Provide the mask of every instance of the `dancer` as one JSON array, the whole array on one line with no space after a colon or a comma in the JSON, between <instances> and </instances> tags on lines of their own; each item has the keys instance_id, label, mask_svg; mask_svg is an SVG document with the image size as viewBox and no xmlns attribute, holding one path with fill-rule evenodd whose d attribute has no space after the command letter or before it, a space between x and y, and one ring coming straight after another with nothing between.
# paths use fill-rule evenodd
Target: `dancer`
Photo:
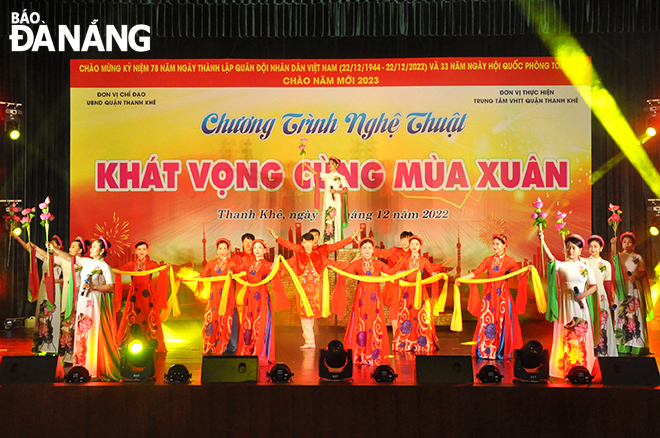
<instances>
[{"instance_id":1,"label":"dancer","mask_svg":"<svg viewBox=\"0 0 660 438\"><path fill-rule=\"evenodd\" d=\"M413 233L409 231L403 231L400 235L400 239L401 247L394 247L387 249L374 248L373 256L383 259L387 259L387 263L388 267L398 269L400 264L410 250L409 240L413 235ZM389 307L394 296L398 291L394 282L388 282L384 285L383 294L383 299L384 305ZM396 320L391 321L393 334L396 331Z\"/></svg>"},{"instance_id":2,"label":"dancer","mask_svg":"<svg viewBox=\"0 0 660 438\"><path fill-rule=\"evenodd\" d=\"M150 275L131 277L131 282L118 332L117 343L127 345L132 341L135 333L130 328L137 324L141 330L141 336L147 341L154 339L158 342L156 352L167 352L160 317L160 310L167 307L167 291L163 287L155 288ZM153 270L161 267L156 262L151 260L149 256L150 243L144 239L139 239L134 244L136 260L127 263L117 270L122 271L129 271L136 272ZM166 273L160 272L158 276L164 276Z\"/></svg>"},{"instance_id":3,"label":"dancer","mask_svg":"<svg viewBox=\"0 0 660 438\"><path fill-rule=\"evenodd\" d=\"M425 287L422 287L422 305L420 309L414 309L415 286L400 287L393 300L390 312L390 319L397 321L393 341L393 350L401 352L411 351L418 353L429 354L438 349L435 327L431 313L431 306L428 294ZM422 271L434 273L445 271L444 264L448 263L451 259L441 264L433 264L427 258L420 255L420 250L423 244L422 237L414 235L410 237L410 253L401 262L401 270L405 271L417 268ZM411 273L404 279L409 282L416 282L416 273Z\"/></svg>"},{"instance_id":4,"label":"dancer","mask_svg":"<svg viewBox=\"0 0 660 438\"><path fill-rule=\"evenodd\" d=\"M318 252L327 258L330 252L334 252L344 247L352 242L359 234L360 230L356 229L351 236L339 241L340 242L318 245L320 234L317 229L313 228L307 232L313 236L313 241L312 249ZM301 252L305 251L303 245L294 243L277 235L272 228L268 227L267 229L276 240L277 243L290 250L296 252Z\"/></svg>"},{"instance_id":5,"label":"dancer","mask_svg":"<svg viewBox=\"0 0 660 438\"><path fill-rule=\"evenodd\" d=\"M611 264L607 261L602 259L600 255L604 246L604 239L600 236L596 235L592 235L587 240L590 256L585 261L591 268L594 273L598 289L596 294L591 295L592 302L590 305L592 320L594 328L595 355L599 356L618 356L616 342L610 309L611 309L612 283L612 271Z\"/></svg>"},{"instance_id":6,"label":"dancer","mask_svg":"<svg viewBox=\"0 0 660 438\"><path fill-rule=\"evenodd\" d=\"M322 289L322 276L324 271L328 265L333 265L339 267L345 267L349 265L345 262L338 262L330 260L318 251L313 249L313 235L310 233L305 233L302 237L302 246L304 250L295 254L287 261L293 270L300 282L313 313L312 315L308 315L302 302L298 298L298 311L301 321L303 331L304 343L300 348L303 349L316 349L314 329L315 319L324 317L323 312L323 305L324 299L329 303L329 297L324 297Z\"/></svg>"},{"instance_id":7,"label":"dancer","mask_svg":"<svg viewBox=\"0 0 660 438\"><path fill-rule=\"evenodd\" d=\"M548 261L548 312L546 317L553 322L553 341L550 362L550 376L564 378L573 366L582 366L591 371L595 360L594 354L591 317L588 302L585 298L596 292L597 288L595 277L590 267L579 258L585 241L577 234L568 235L565 240L565 252L567 259L563 262L556 260L544 240L544 232L539 228L538 235ZM556 274L560 282L551 287Z\"/></svg>"},{"instance_id":8,"label":"dancer","mask_svg":"<svg viewBox=\"0 0 660 438\"><path fill-rule=\"evenodd\" d=\"M289 307L289 303L279 273L275 274L271 281L272 293L268 289L268 284L257 285L271 273L274 264L264 259L264 255L267 249L267 245L262 239L256 239L253 246L254 261L237 266L236 271L246 271L246 279L249 285L243 299L244 312L239 331L237 355L244 356L257 355L261 366L266 366L270 363L274 363L273 312L283 310Z\"/></svg>"},{"instance_id":9,"label":"dancer","mask_svg":"<svg viewBox=\"0 0 660 438\"><path fill-rule=\"evenodd\" d=\"M223 289L226 281L218 281L211 284L211 290L204 315L204 322L202 330L203 344L203 355L220 355L224 353L229 345L235 316L235 298L233 288L230 281L226 291ZM217 257L206 265L200 275L201 277L216 276L225 276L236 267L235 262L228 257L230 252L231 244L229 240L224 238L220 238L216 241ZM228 294L225 298L226 302L222 315L219 314L224 293ZM228 353L235 353L236 343ZM203 284L199 283L197 288L202 288ZM238 320L235 324L238 328Z\"/></svg>"},{"instance_id":10,"label":"dancer","mask_svg":"<svg viewBox=\"0 0 660 438\"><path fill-rule=\"evenodd\" d=\"M338 172L341 162L337 157L331 156L328 163L329 173L319 172L312 168L307 162L303 162L307 169L316 176L316 190L318 195L320 188L320 180L323 180L324 188L323 208L321 212L321 218L323 222L323 243L333 243L338 242L343 239L343 228L348 227L347 195L348 191L348 184L346 178ZM314 208L318 208L317 204Z\"/></svg>"},{"instance_id":11,"label":"dancer","mask_svg":"<svg viewBox=\"0 0 660 438\"><path fill-rule=\"evenodd\" d=\"M646 266L642 256L634 252L637 239L634 233L628 231L619 236L623 251L617 253L617 241L616 236L611 239L611 251L617 277L617 292L614 302L616 306L615 315L615 334L617 341L617 347L619 354L631 354L636 356L649 354L647 326L646 321L652 319L653 306L647 282Z\"/></svg>"},{"instance_id":12,"label":"dancer","mask_svg":"<svg viewBox=\"0 0 660 438\"><path fill-rule=\"evenodd\" d=\"M82 366L87 369L92 379L108 381L117 381L121 379L119 353L115 342L116 338L116 329L115 312L113 304L114 276L111 269L104 260L111 245L103 236L92 242L90 250L90 258L84 257L80 258L83 264L81 274L81 283L76 308L76 326L74 346L74 366ZM54 252L65 259L70 260L69 254L51 247Z\"/></svg>"},{"instance_id":13,"label":"dancer","mask_svg":"<svg viewBox=\"0 0 660 438\"><path fill-rule=\"evenodd\" d=\"M255 236L250 233L246 233L241 236L242 251L238 252L231 256L232 260L238 265L250 262L255 260L255 257L253 253L253 243L255 240Z\"/></svg>"},{"instance_id":14,"label":"dancer","mask_svg":"<svg viewBox=\"0 0 660 438\"><path fill-rule=\"evenodd\" d=\"M527 297L527 278L525 273L519 277L517 293L515 304L510 292L508 279L484 285L483 293L478 310L467 308L478 318L477 325L473 338L472 355L480 359L508 359L515 349L522 348L522 335L517 314L524 314ZM503 234L494 234L492 238L492 247L495 254L485 258L477 268L468 274L457 279L455 284L460 284L461 279L473 279L486 271L489 279L503 276L521 269L518 263L511 257L506 254L509 239ZM478 297L478 289L471 285L470 294L476 293L475 302Z\"/></svg>"},{"instance_id":15,"label":"dancer","mask_svg":"<svg viewBox=\"0 0 660 438\"><path fill-rule=\"evenodd\" d=\"M344 347L353 351L354 364L362 365L378 365L389 362L390 349L385 316L383 306L383 299L380 284L359 281L355 293L351 313L344 340ZM383 262L373 259L375 244L374 239L367 237L360 241L361 258L350 263L348 267L342 270L348 273L364 276L380 276L382 272L394 275L398 270L389 267ZM338 295L345 295L345 277L339 275L335 289L335 301Z\"/></svg>"},{"instance_id":16,"label":"dancer","mask_svg":"<svg viewBox=\"0 0 660 438\"><path fill-rule=\"evenodd\" d=\"M39 288L36 311L36 325L33 335L32 353L59 354L60 335L61 329L62 297L62 260L55 258L54 254L47 252L32 243L28 244L14 233L10 233L29 253L34 246L36 253L36 257L42 261L43 273ZM53 235L48 244L52 248L61 249L63 245L59 236Z\"/></svg>"}]
</instances>

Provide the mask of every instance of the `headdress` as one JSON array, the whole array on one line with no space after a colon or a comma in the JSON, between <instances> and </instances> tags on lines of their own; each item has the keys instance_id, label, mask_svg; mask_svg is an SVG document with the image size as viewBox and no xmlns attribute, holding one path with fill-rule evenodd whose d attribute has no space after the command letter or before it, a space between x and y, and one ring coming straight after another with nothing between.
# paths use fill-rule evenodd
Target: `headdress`
<instances>
[{"instance_id":1,"label":"headdress","mask_svg":"<svg viewBox=\"0 0 660 438\"><path fill-rule=\"evenodd\" d=\"M622 244L624 236L625 237L630 237L633 239L633 243L636 243L637 241L636 235L632 232L631 231L627 231L627 232L622 233L620 237L620 241Z\"/></svg>"},{"instance_id":2,"label":"headdress","mask_svg":"<svg viewBox=\"0 0 660 438\"><path fill-rule=\"evenodd\" d=\"M226 243L227 247L230 248L231 246L231 241L225 238L218 238L215 243L215 247L217 248L219 244L223 242Z\"/></svg>"},{"instance_id":3,"label":"headdress","mask_svg":"<svg viewBox=\"0 0 660 438\"><path fill-rule=\"evenodd\" d=\"M597 235L592 235L586 240L589 242L593 240L596 240L600 242L601 246L602 247L606 246L605 245L604 239L601 236Z\"/></svg>"}]
</instances>

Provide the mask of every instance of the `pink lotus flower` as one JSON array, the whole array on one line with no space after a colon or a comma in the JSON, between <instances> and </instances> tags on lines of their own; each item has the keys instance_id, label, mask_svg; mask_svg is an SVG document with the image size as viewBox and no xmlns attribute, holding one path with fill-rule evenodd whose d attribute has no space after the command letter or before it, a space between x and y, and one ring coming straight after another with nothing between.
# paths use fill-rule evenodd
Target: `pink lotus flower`
<instances>
[{"instance_id":1,"label":"pink lotus flower","mask_svg":"<svg viewBox=\"0 0 660 438\"><path fill-rule=\"evenodd\" d=\"M564 229L564 228L566 225L566 223L562 222L556 224L556 231L560 231L560 230Z\"/></svg>"},{"instance_id":2,"label":"pink lotus flower","mask_svg":"<svg viewBox=\"0 0 660 438\"><path fill-rule=\"evenodd\" d=\"M565 218L567 215L567 214L560 211L557 211L557 220L561 220Z\"/></svg>"},{"instance_id":3,"label":"pink lotus flower","mask_svg":"<svg viewBox=\"0 0 660 438\"><path fill-rule=\"evenodd\" d=\"M20 210L20 208L15 206L13 206L9 208L9 211L12 212L19 212Z\"/></svg>"},{"instance_id":4,"label":"pink lotus flower","mask_svg":"<svg viewBox=\"0 0 660 438\"><path fill-rule=\"evenodd\" d=\"M540 215L541 217L545 219L548 215L546 212L542 212Z\"/></svg>"},{"instance_id":5,"label":"pink lotus flower","mask_svg":"<svg viewBox=\"0 0 660 438\"><path fill-rule=\"evenodd\" d=\"M44 202L47 204L51 204L49 203L51 202L49 197L47 197Z\"/></svg>"},{"instance_id":6,"label":"pink lotus flower","mask_svg":"<svg viewBox=\"0 0 660 438\"><path fill-rule=\"evenodd\" d=\"M610 220L608 221L617 222L621 221L621 218L619 214L612 214L612 216L608 219Z\"/></svg>"},{"instance_id":7,"label":"pink lotus flower","mask_svg":"<svg viewBox=\"0 0 660 438\"><path fill-rule=\"evenodd\" d=\"M610 202L608 209L613 212L620 209L620 206L618 205L614 205L611 203Z\"/></svg>"},{"instance_id":8,"label":"pink lotus flower","mask_svg":"<svg viewBox=\"0 0 660 438\"><path fill-rule=\"evenodd\" d=\"M535 219L539 217L539 214L535 212L531 215L532 220L533 219Z\"/></svg>"},{"instance_id":9,"label":"pink lotus flower","mask_svg":"<svg viewBox=\"0 0 660 438\"><path fill-rule=\"evenodd\" d=\"M49 212L44 212L46 213L41 213L40 218L45 221L51 221L56 217Z\"/></svg>"},{"instance_id":10,"label":"pink lotus flower","mask_svg":"<svg viewBox=\"0 0 660 438\"><path fill-rule=\"evenodd\" d=\"M49 206L45 203L40 203L39 206L40 210L41 208L42 210L47 208Z\"/></svg>"},{"instance_id":11,"label":"pink lotus flower","mask_svg":"<svg viewBox=\"0 0 660 438\"><path fill-rule=\"evenodd\" d=\"M24 224L30 222L30 218L26 216L22 217L24 218L21 218L20 222Z\"/></svg>"},{"instance_id":12,"label":"pink lotus flower","mask_svg":"<svg viewBox=\"0 0 660 438\"><path fill-rule=\"evenodd\" d=\"M22 210L21 214L25 216L26 215L30 213L31 211L31 209L29 208L24 208L26 209Z\"/></svg>"},{"instance_id":13,"label":"pink lotus flower","mask_svg":"<svg viewBox=\"0 0 660 438\"><path fill-rule=\"evenodd\" d=\"M533 207L537 209L539 209L543 207L543 203L540 197L538 197L536 202L533 203Z\"/></svg>"},{"instance_id":14,"label":"pink lotus flower","mask_svg":"<svg viewBox=\"0 0 660 438\"><path fill-rule=\"evenodd\" d=\"M304 144L300 144L299 147L299 149L304 150L306 146Z\"/></svg>"}]
</instances>

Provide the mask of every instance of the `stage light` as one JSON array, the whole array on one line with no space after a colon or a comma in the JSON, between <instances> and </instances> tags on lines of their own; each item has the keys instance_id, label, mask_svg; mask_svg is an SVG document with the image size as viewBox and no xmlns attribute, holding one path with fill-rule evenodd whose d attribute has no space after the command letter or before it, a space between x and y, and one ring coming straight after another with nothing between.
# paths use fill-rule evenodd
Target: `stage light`
<instances>
[{"instance_id":1,"label":"stage light","mask_svg":"<svg viewBox=\"0 0 660 438\"><path fill-rule=\"evenodd\" d=\"M578 385L589 384L593 381L593 377L587 368L578 365L571 368L567 374L566 379L572 384Z\"/></svg>"},{"instance_id":2,"label":"stage light","mask_svg":"<svg viewBox=\"0 0 660 438\"><path fill-rule=\"evenodd\" d=\"M175 364L170 367L168 371L165 375L165 382L170 383L189 383L192 376L185 365L181 364Z\"/></svg>"},{"instance_id":3,"label":"stage light","mask_svg":"<svg viewBox=\"0 0 660 438\"><path fill-rule=\"evenodd\" d=\"M142 331L138 324L133 324L130 328L130 332L133 338L127 345L122 344L120 348L121 358L121 375L124 381L138 381L153 380L155 375L154 359L155 355L155 351L158 345L158 341L154 339L150 340L146 345L141 337Z\"/></svg>"},{"instance_id":4,"label":"stage light","mask_svg":"<svg viewBox=\"0 0 660 438\"><path fill-rule=\"evenodd\" d=\"M344 380L352 378L352 349L344 350L343 344L337 340L333 340L328 345L326 349L320 350L319 367L319 376L321 379L336 380Z\"/></svg>"},{"instance_id":5,"label":"stage light","mask_svg":"<svg viewBox=\"0 0 660 438\"><path fill-rule=\"evenodd\" d=\"M9 138L13 140L17 140L20 136L20 116L22 115L22 111L16 107L21 104L13 104L9 103L5 110L4 130L8 134Z\"/></svg>"},{"instance_id":6,"label":"stage light","mask_svg":"<svg viewBox=\"0 0 660 438\"><path fill-rule=\"evenodd\" d=\"M395 374L391 366L384 364L380 364L374 371L371 375L373 380L378 383L390 383L395 381L399 374Z\"/></svg>"},{"instance_id":7,"label":"stage light","mask_svg":"<svg viewBox=\"0 0 660 438\"><path fill-rule=\"evenodd\" d=\"M479 371L476 376L481 383L500 383L503 376L497 367L493 365L488 364L481 367Z\"/></svg>"},{"instance_id":8,"label":"stage light","mask_svg":"<svg viewBox=\"0 0 660 438\"><path fill-rule=\"evenodd\" d=\"M134 340L129 343L129 344L128 348L131 354L136 355L140 353L143 349L143 345L142 341L138 340Z\"/></svg>"},{"instance_id":9,"label":"stage light","mask_svg":"<svg viewBox=\"0 0 660 438\"><path fill-rule=\"evenodd\" d=\"M646 133L649 137L655 136L660 129L658 117L656 112L654 111L647 116L646 123L647 126ZM651 108L656 108L655 106Z\"/></svg>"},{"instance_id":10,"label":"stage light","mask_svg":"<svg viewBox=\"0 0 660 438\"><path fill-rule=\"evenodd\" d=\"M22 228L21 227L17 227L12 230L13 235L20 236L22 232Z\"/></svg>"},{"instance_id":11,"label":"stage light","mask_svg":"<svg viewBox=\"0 0 660 438\"><path fill-rule=\"evenodd\" d=\"M73 366L66 375L65 380L68 383L86 383L90 381L90 375L88 371L85 367L81 366Z\"/></svg>"},{"instance_id":12,"label":"stage light","mask_svg":"<svg viewBox=\"0 0 660 438\"><path fill-rule=\"evenodd\" d=\"M651 222L651 226L649 227L649 231L650 235L655 236L653 237L660 235L660 215L656 214L652 220Z\"/></svg>"},{"instance_id":13,"label":"stage light","mask_svg":"<svg viewBox=\"0 0 660 438\"><path fill-rule=\"evenodd\" d=\"M514 350L514 382L533 383L545 383L549 376L549 358L548 351L544 349L541 343L535 340L531 340L521 349Z\"/></svg>"},{"instance_id":14,"label":"stage light","mask_svg":"<svg viewBox=\"0 0 660 438\"><path fill-rule=\"evenodd\" d=\"M282 363L276 363L270 370L267 374L267 378L270 382L279 383L286 383L290 381L292 376L294 375L291 370L286 364Z\"/></svg>"}]
</instances>

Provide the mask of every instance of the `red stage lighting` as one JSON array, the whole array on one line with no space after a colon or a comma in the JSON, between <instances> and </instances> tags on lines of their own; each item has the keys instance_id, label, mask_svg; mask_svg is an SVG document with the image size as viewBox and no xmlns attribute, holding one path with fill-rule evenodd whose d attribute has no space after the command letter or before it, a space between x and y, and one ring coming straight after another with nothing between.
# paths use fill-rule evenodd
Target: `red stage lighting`
<instances>
[{"instance_id":1,"label":"red stage lighting","mask_svg":"<svg viewBox=\"0 0 660 438\"><path fill-rule=\"evenodd\" d=\"M646 130L646 134L651 137L656 135L659 130L660 132L660 121L658 117L657 113L653 112L647 116L646 124L647 126Z\"/></svg>"}]
</instances>

